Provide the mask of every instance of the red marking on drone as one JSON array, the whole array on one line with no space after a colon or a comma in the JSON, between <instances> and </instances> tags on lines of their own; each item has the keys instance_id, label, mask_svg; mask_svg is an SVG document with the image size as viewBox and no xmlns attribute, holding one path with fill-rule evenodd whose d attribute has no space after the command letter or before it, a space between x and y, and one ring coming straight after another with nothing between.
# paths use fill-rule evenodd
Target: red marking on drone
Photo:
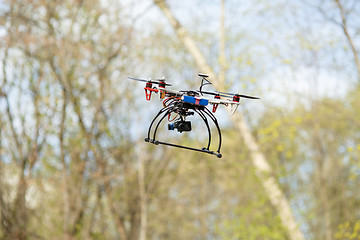
<instances>
[{"instance_id":1,"label":"red marking on drone","mask_svg":"<svg viewBox=\"0 0 360 240\"><path fill-rule=\"evenodd\" d=\"M152 83L148 83L150 82L146 83L146 87L143 89L145 89L145 93L146 99L147 100L149 101L151 98L151 96L152 92L156 92L157 94L158 90L157 89L153 89L152 87Z\"/></svg>"},{"instance_id":2,"label":"red marking on drone","mask_svg":"<svg viewBox=\"0 0 360 240\"><path fill-rule=\"evenodd\" d=\"M195 97L195 104L197 105L201 104L200 103L201 98Z\"/></svg>"},{"instance_id":3,"label":"red marking on drone","mask_svg":"<svg viewBox=\"0 0 360 240\"><path fill-rule=\"evenodd\" d=\"M240 96L235 95L234 97L233 95L233 101L236 102L240 102Z\"/></svg>"},{"instance_id":4,"label":"red marking on drone","mask_svg":"<svg viewBox=\"0 0 360 240\"><path fill-rule=\"evenodd\" d=\"M214 105L213 103L213 107L212 112L215 113L219 104L215 103ZM216 99L220 99L220 96L219 95L215 95L214 99L215 98Z\"/></svg>"}]
</instances>

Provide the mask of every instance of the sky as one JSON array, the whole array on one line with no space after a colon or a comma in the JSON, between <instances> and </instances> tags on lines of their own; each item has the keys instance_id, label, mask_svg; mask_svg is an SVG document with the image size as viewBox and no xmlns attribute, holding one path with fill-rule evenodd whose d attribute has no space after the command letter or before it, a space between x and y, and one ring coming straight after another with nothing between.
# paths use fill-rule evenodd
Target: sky
<instances>
[{"instance_id":1,"label":"sky","mask_svg":"<svg viewBox=\"0 0 360 240\"><path fill-rule=\"evenodd\" d=\"M264 92L268 92L269 86L275 95L280 88L280 96L285 91L290 92L294 91L303 93L307 95L317 95L322 96L330 94L340 98L354 82L353 70L345 65L346 69L335 69L335 67L342 67L342 59L351 57L343 54L346 43L341 31L333 23L326 21L318 11L302 1L291 1L275 0L270 4L265 1L227 1L227 9L226 22L227 30L233 37L229 36L228 48L239 56L251 59L253 65L247 66L235 61L228 63L232 66L228 76L242 79L256 73L255 77L262 87ZM209 1L198 0L194 1L167 1L175 15L190 33L198 34L204 31L204 35L213 37L208 41L211 47L217 48L219 23L220 1ZM169 27L163 16L155 6L151 7L151 1L147 0L135 1L134 11L142 16L137 19L137 26L144 31L148 28L151 35L151 25L155 22ZM209 62L216 62L216 56L205 53ZM251 83L247 83L248 88L243 90L251 90ZM194 65L194 76L199 72ZM232 56L228 61L234 60L236 56ZM313 88L315 81L318 88ZM191 27L195 22L196 28ZM311 49L311 44L316 45ZM239 88L243 86L234 85ZM172 31L170 27L167 31Z\"/></svg>"}]
</instances>

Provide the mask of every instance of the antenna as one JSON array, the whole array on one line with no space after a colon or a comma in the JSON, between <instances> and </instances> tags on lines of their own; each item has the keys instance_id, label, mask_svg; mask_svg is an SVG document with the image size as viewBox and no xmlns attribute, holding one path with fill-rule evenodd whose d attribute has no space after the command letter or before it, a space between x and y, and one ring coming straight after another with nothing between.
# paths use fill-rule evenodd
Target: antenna
<instances>
[{"instance_id":1,"label":"antenna","mask_svg":"<svg viewBox=\"0 0 360 240\"><path fill-rule=\"evenodd\" d=\"M201 85L200 86L199 90L201 93L202 89L203 86L212 84L209 80L205 79L208 77L209 77L209 76L205 74L199 73L198 76L202 77Z\"/></svg>"}]
</instances>

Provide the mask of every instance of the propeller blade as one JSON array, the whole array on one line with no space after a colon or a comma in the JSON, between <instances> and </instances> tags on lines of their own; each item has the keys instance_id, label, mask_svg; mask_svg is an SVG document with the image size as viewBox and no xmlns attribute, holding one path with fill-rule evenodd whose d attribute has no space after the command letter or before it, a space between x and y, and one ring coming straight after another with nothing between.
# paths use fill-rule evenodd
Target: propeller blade
<instances>
[{"instance_id":1,"label":"propeller blade","mask_svg":"<svg viewBox=\"0 0 360 240\"><path fill-rule=\"evenodd\" d=\"M228 98L233 96L237 96L245 98L254 99L260 99L259 97L249 96L250 95L236 94L224 92L213 92L205 91L201 91L201 93L203 93L212 95L216 95L224 97L228 97Z\"/></svg>"},{"instance_id":2,"label":"propeller blade","mask_svg":"<svg viewBox=\"0 0 360 240\"><path fill-rule=\"evenodd\" d=\"M244 98L255 99L261 99L259 97L249 96L248 95L236 94L236 96L239 96Z\"/></svg>"},{"instance_id":3,"label":"propeller blade","mask_svg":"<svg viewBox=\"0 0 360 240\"><path fill-rule=\"evenodd\" d=\"M190 96L199 96L200 95L198 91L190 90L180 90L181 93L184 93Z\"/></svg>"},{"instance_id":4,"label":"propeller blade","mask_svg":"<svg viewBox=\"0 0 360 240\"><path fill-rule=\"evenodd\" d=\"M146 82L150 82L150 80L136 78L128 76L128 78L136 81Z\"/></svg>"},{"instance_id":5,"label":"propeller blade","mask_svg":"<svg viewBox=\"0 0 360 240\"><path fill-rule=\"evenodd\" d=\"M225 95L233 96L236 95L236 94L225 92L218 92Z\"/></svg>"},{"instance_id":6,"label":"propeller blade","mask_svg":"<svg viewBox=\"0 0 360 240\"><path fill-rule=\"evenodd\" d=\"M136 78L128 76L128 78L136 81L146 82L156 84L160 84L160 82L165 82L165 79L164 78L160 79L144 79ZM171 86L171 84L165 83L166 86Z\"/></svg>"},{"instance_id":7,"label":"propeller blade","mask_svg":"<svg viewBox=\"0 0 360 240\"><path fill-rule=\"evenodd\" d=\"M173 86L171 84L165 83L166 86ZM155 82L153 83L159 84L159 82Z\"/></svg>"},{"instance_id":8,"label":"propeller blade","mask_svg":"<svg viewBox=\"0 0 360 240\"><path fill-rule=\"evenodd\" d=\"M219 92L219 93L230 96L237 96L245 98L254 99L260 99L259 97L249 96L250 95L236 94L224 92Z\"/></svg>"}]
</instances>

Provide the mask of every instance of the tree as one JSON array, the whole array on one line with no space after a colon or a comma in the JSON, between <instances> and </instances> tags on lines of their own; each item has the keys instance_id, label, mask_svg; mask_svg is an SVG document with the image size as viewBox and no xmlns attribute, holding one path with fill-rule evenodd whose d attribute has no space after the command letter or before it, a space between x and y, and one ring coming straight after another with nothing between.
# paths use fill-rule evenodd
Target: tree
<instances>
[{"instance_id":1,"label":"tree","mask_svg":"<svg viewBox=\"0 0 360 240\"><path fill-rule=\"evenodd\" d=\"M0 57L2 61L1 102L1 172L8 172L12 167L17 177L15 183L2 179L0 196L2 229L0 236L23 239L33 237L51 236L63 239L94 238L101 236L105 238L138 239L139 235L144 238L146 234L146 207L163 176L163 172L170 160L168 149L156 153L157 157L150 162L148 155L152 152L151 148L145 148L146 155L138 155L134 146L138 140L131 137L133 131L129 126L134 116L128 111L134 104L132 92L128 90L128 83L124 83L123 72L134 67L128 62L133 26L124 23L121 7L105 8L97 1L77 2L72 1L56 2L9 1L3 11L5 31L3 50L6 54ZM138 158L141 166L152 170L142 171L138 167ZM13 191L3 191L3 189L16 189ZM16 199L11 197L14 192Z\"/></svg>"},{"instance_id":2,"label":"tree","mask_svg":"<svg viewBox=\"0 0 360 240\"><path fill-rule=\"evenodd\" d=\"M246 123L243 117L239 114L232 118L235 125L240 134L241 134L248 149L258 176L271 202L277 210L279 217L286 228L291 239L305 239L299 230L296 221L292 215L290 206L276 180L272 175L272 170L265 157L261 152L259 147L256 141ZM201 71L208 73L212 76L216 76L209 65L207 64L205 59L201 52L200 52L192 38L172 14L165 1L154 1L154 2L168 19L171 25L174 29L177 35L189 52L194 58L196 63ZM217 89L223 89L224 86L221 86L220 83L215 80L214 84Z\"/></svg>"},{"instance_id":3,"label":"tree","mask_svg":"<svg viewBox=\"0 0 360 240\"><path fill-rule=\"evenodd\" d=\"M359 47L356 43L356 34L359 30L356 23L357 21L359 9L360 7L358 1L351 1L334 0L330 1L320 1L318 5L316 3L308 3L318 9L320 13L324 16L327 21L329 21L340 28L342 33L346 40L347 44L350 49L357 74L358 84L360 81L360 66Z\"/></svg>"},{"instance_id":4,"label":"tree","mask_svg":"<svg viewBox=\"0 0 360 240\"><path fill-rule=\"evenodd\" d=\"M359 195L357 190L358 168L356 162L359 156L357 147L358 137L356 131L358 124L356 106L354 98L358 94L350 93L345 99L340 100L324 97L306 104L299 103L294 109L289 110L285 113L279 109L269 109L260 122L258 132L259 140L262 144L262 149L271 160L277 163L278 174L282 180L284 188L289 196L300 196L293 199L294 204L299 204L302 211L303 222L309 230L309 236L313 239L334 239L340 236L344 236L345 232L352 231L350 227L356 225L358 213Z\"/></svg>"}]
</instances>

